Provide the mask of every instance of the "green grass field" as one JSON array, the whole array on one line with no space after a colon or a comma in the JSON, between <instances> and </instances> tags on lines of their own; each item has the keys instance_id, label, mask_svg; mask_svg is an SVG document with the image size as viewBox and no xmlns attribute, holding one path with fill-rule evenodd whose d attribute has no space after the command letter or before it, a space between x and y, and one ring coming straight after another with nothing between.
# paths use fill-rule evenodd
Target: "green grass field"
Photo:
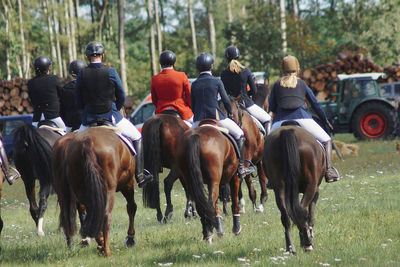
<instances>
[{"instance_id":1,"label":"green grass field","mask_svg":"<svg viewBox=\"0 0 400 267\"><path fill-rule=\"evenodd\" d=\"M174 217L170 223L162 225L157 222L155 210L143 209L141 189L137 189L136 200L138 207L135 223L137 245L133 248L125 249L123 243L127 232L128 220L122 195L118 192L112 216L111 237L112 256L108 258L98 256L95 241L88 248L80 248L78 234L74 239L74 246L68 250L62 231L58 230L58 219L59 209L54 195L49 198L49 206L45 216L44 230L47 236L40 238L36 236L34 223L29 214L29 208L22 181L18 180L14 186L4 185L1 202L1 213L4 223L4 228L0 238L0 266L187 266L267 266L271 265L306 266L400 266L400 154L395 151L395 141L358 142L350 135L336 135L335 139L358 144L360 156L335 162L343 178L340 182L330 184L322 183L320 196L316 210L316 223L314 229L314 251L307 253L301 251L297 228L293 227L292 233L297 251L296 257L285 254L284 230L280 220L280 214L275 203L273 192L269 190L269 196L264 213L256 213L251 209L246 187L244 190L246 202L246 213L241 215L242 232L238 237L231 234L232 216L224 217L225 236L220 239L216 237L212 245L206 244L202 239L200 219L184 219L185 194L179 182L173 188ZM257 181L255 182L257 193L261 192ZM165 197L161 196L164 210Z\"/></svg>"}]
</instances>

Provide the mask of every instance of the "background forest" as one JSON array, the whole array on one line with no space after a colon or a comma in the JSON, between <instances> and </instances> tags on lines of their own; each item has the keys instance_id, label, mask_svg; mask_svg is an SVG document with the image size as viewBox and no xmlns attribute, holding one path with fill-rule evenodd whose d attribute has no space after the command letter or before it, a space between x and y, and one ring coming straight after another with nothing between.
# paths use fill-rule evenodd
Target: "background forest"
<instances>
[{"instance_id":1,"label":"background forest","mask_svg":"<svg viewBox=\"0 0 400 267\"><path fill-rule=\"evenodd\" d=\"M176 68L187 73L188 77L196 77L198 73L195 68L194 59L200 52L206 51L214 54L216 61L214 74L218 76L225 67L224 52L227 46L233 44L239 47L242 55L241 61L253 71L265 71L271 78L279 75L280 59L287 54L292 54L298 57L302 67L312 67L334 61L340 52L349 51L361 53L372 58L375 63L385 66L400 60L400 0L237 0L98 0L1 0L0 31L0 79L10 79L15 76L29 78L33 76L32 60L39 55L48 55L53 61L52 72L66 79L68 75L67 67L69 62L75 59L84 59L84 50L87 43L93 40L102 41L106 48L106 61L117 69L128 93L138 100L148 93L151 77L159 71L158 56L161 51L168 49L173 50L177 56Z\"/></svg>"}]
</instances>

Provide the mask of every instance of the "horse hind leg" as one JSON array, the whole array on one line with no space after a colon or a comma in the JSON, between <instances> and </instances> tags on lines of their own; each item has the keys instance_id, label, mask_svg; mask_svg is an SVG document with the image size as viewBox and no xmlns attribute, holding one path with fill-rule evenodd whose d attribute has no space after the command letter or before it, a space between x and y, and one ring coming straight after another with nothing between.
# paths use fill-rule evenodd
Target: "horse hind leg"
<instances>
[{"instance_id":1,"label":"horse hind leg","mask_svg":"<svg viewBox=\"0 0 400 267\"><path fill-rule=\"evenodd\" d=\"M173 167L168 175L164 180L164 191L166 199L166 202L167 206L164 215L167 221L171 221L173 214L173 205L171 199L171 193L173 186L175 182L179 177L179 170L175 167Z\"/></svg>"},{"instance_id":2,"label":"horse hind leg","mask_svg":"<svg viewBox=\"0 0 400 267\"><path fill-rule=\"evenodd\" d=\"M46 186L41 186L39 193L40 200L39 201L39 209L38 218L37 231L37 235L41 237L45 236L43 229L44 214L47 209L47 200L49 196L50 190L50 185L44 185Z\"/></svg>"},{"instance_id":3,"label":"horse hind leg","mask_svg":"<svg viewBox=\"0 0 400 267\"><path fill-rule=\"evenodd\" d=\"M275 198L277 206L281 213L281 222L285 229L285 231L286 251L290 253L291 254L295 255L296 253L295 247L294 247L290 232L291 228L290 222L290 218L287 212L283 199L284 199L283 194L285 193L278 191L280 190L275 190Z\"/></svg>"},{"instance_id":4,"label":"horse hind leg","mask_svg":"<svg viewBox=\"0 0 400 267\"><path fill-rule=\"evenodd\" d=\"M260 200L260 204L255 211L262 212L264 211L264 205L265 203L268 199L268 194L266 184L266 176L262 165L262 161L260 161L257 165L257 174L258 172L259 181L261 189Z\"/></svg>"},{"instance_id":5,"label":"horse hind leg","mask_svg":"<svg viewBox=\"0 0 400 267\"><path fill-rule=\"evenodd\" d=\"M135 238L134 219L137 209L137 205L134 198L134 192L133 188L129 188L131 189L127 189L121 190L121 191L125 198L127 202L127 211L129 218L129 224L128 229L127 236L124 243L125 247L127 248L135 246L136 242Z\"/></svg>"},{"instance_id":6,"label":"horse hind leg","mask_svg":"<svg viewBox=\"0 0 400 267\"><path fill-rule=\"evenodd\" d=\"M245 179L247 187L248 187L249 193L249 197L252 202L253 206L253 210L256 211L257 211L256 203L257 201L257 196L256 191L253 184L253 181L250 175L247 175Z\"/></svg>"}]
</instances>

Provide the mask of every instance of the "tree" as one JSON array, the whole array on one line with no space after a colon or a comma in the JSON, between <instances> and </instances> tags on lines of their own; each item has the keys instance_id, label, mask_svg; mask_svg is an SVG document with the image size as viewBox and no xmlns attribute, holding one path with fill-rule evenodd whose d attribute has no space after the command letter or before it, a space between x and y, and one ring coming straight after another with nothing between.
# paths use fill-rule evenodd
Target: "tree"
<instances>
[{"instance_id":1,"label":"tree","mask_svg":"<svg viewBox=\"0 0 400 267\"><path fill-rule=\"evenodd\" d=\"M29 65L28 58L25 46L25 40L23 26L22 9L22 5L21 0L18 0L18 10L19 26L21 43L22 57L22 76L25 78L27 78L29 73Z\"/></svg>"},{"instance_id":2,"label":"tree","mask_svg":"<svg viewBox=\"0 0 400 267\"><path fill-rule=\"evenodd\" d=\"M196 32L194 20L193 13L193 8L191 0L188 0L188 10L190 25L191 29L192 43L194 57L196 57L198 54L197 43L196 36Z\"/></svg>"},{"instance_id":3,"label":"tree","mask_svg":"<svg viewBox=\"0 0 400 267\"><path fill-rule=\"evenodd\" d=\"M280 14L281 30L282 46L282 50L283 54L287 55L287 47L286 30L286 14L285 16L286 11L285 4L285 0L280 0Z\"/></svg>"},{"instance_id":4,"label":"tree","mask_svg":"<svg viewBox=\"0 0 400 267\"><path fill-rule=\"evenodd\" d=\"M208 4L207 11L209 27L210 41L211 49L211 53L216 61L217 58L216 55L216 36L214 20L213 13L213 4L212 0L208 0Z\"/></svg>"},{"instance_id":5,"label":"tree","mask_svg":"<svg viewBox=\"0 0 400 267\"><path fill-rule=\"evenodd\" d=\"M125 90L125 91L129 91L127 83L126 69L125 54L124 32L125 21L124 16L124 7L125 1L123 0L118 0L118 6L119 36L119 50L120 62L121 70L120 68L121 74L121 78L123 86Z\"/></svg>"},{"instance_id":6,"label":"tree","mask_svg":"<svg viewBox=\"0 0 400 267\"><path fill-rule=\"evenodd\" d=\"M154 0L155 12L155 19L157 31L158 50L159 54L162 52L162 37L161 26L159 18L158 1L159 0Z\"/></svg>"},{"instance_id":7,"label":"tree","mask_svg":"<svg viewBox=\"0 0 400 267\"><path fill-rule=\"evenodd\" d=\"M6 41L5 45L6 57L6 74L7 80L10 80L11 78L10 58L10 46L9 27L9 19L8 6L6 1L4 0L2 0L2 2L4 9L4 14L2 13L1 12L3 20L4 18L5 23L5 27Z\"/></svg>"},{"instance_id":8,"label":"tree","mask_svg":"<svg viewBox=\"0 0 400 267\"><path fill-rule=\"evenodd\" d=\"M147 0L147 5L148 19L150 38L150 47L152 72L152 75L155 75L157 72L156 53L155 50L155 43L154 26L153 19L152 4L152 0Z\"/></svg>"}]
</instances>

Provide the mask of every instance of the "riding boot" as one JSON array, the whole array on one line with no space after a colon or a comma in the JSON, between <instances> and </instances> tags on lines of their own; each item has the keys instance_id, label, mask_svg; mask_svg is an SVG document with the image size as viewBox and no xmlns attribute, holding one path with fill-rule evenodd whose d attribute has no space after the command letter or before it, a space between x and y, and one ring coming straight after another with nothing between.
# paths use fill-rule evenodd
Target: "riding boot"
<instances>
[{"instance_id":1,"label":"riding boot","mask_svg":"<svg viewBox=\"0 0 400 267\"><path fill-rule=\"evenodd\" d=\"M136 162L135 175L136 181L139 187L143 187L148 182L152 181L153 177L153 176L148 170L144 169L144 163L143 146L142 139L138 139L140 140L134 140L133 142L136 152Z\"/></svg>"},{"instance_id":2,"label":"riding boot","mask_svg":"<svg viewBox=\"0 0 400 267\"><path fill-rule=\"evenodd\" d=\"M340 180L340 175L337 170L336 168L331 165L332 145L332 140L329 141L322 144L324 145L326 152L326 166L325 181L328 183L334 182Z\"/></svg>"},{"instance_id":3,"label":"riding boot","mask_svg":"<svg viewBox=\"0 0 400 267\"><path fill-rule=\"evenodd\" d=\"M245 137L242 137L237 140L236 140L238 145L240 154L239 157L239 161L238 172L240 179L242 179L256 170L254 166L245 167L244 164L244 151Z\"/></svg>"},{"instance_id":4,"label":"riding boot","mask_svg":"<svg viewBox=\"0 0 400 267\"><path fill-rule=\"evenodd\" d=\"M265 131L265 135L266 137L269 133L271 128L271 122L270 120L263 123L263 124Z\"/></svg>"},{"instance_id":5,"label":"riding boot","mask_svg":"<svg viewBox=\"0 0 400 267\"><path fill-rule=\"evenodd\" d=\"M4 146L2 141L0 140L0 157L1 168L4 174L5 178L10 185L12 185L15 181L15 180L19 178L20 176L19 172L14 168L10 166L5 150Z\"/></svg>"}]
</instances>

